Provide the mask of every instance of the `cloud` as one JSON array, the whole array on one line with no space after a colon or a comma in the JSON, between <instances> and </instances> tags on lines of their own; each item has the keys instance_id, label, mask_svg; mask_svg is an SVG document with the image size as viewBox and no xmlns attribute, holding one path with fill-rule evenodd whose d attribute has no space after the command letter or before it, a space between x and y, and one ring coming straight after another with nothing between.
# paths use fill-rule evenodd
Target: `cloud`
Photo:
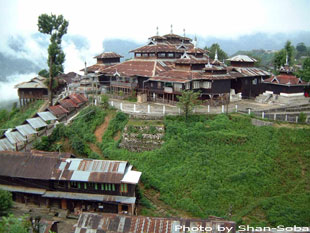
<instances>
[{"instance_id":1,"label":"cloud","mask_svg":"<svg viewBox=\"0 0 310 233\"><path fill-rule=\"evenodd\" d=\"M16 100L17 102L18 98L17 89L14 88L15 85L19 83L27 81L31 79L37 75L34 73L30 73L28 74L17 74L11 75L7 77L8 82L0 82L0 97L1 101L9 101Z\"/></svg>"}]
</instances>

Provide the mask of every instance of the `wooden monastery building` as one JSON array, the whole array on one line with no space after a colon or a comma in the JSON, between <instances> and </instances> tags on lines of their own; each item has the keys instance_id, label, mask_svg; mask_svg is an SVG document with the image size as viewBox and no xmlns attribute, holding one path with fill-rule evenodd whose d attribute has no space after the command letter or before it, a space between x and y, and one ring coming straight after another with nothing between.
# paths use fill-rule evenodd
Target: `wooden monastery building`
<instances>
[{"instance_id":1,"label":"wooden monastery building","mask_svg":"<svg viewBox=\"0 0 310 233\"><path fill-rule=\"evenodd\" d=\"M14 201L25 203L32 203L49 207L54 207L69 210L79 215L80 211L94 211L112 213L134 214L135 210L136 194L136 186L140 180L141 172L133 171L132 165L125 161L116 161L83 159L79 159L70 154L66 153L32 151L30 152L5 152L0 152L0 188L12 192Z\"/></svg>"},{"instance_id":2,"label":"wooden monastery building","mask_svg":"<svg viewBox=\"0 0 310 233\"><path fill-rule=\"evenodd\" d=\"M162 36L156 35L149 38L149 42L145 45L129 52L134 53L134 58L120 63L118 59L116 64L108 63L107 65L98 59L101 57L109 57L104 53L97 56L97 64L86 69L98 75L100 84L106 86L110 94L114 97L132 96L137 94L145 96L145 100L152 101L174 103L183 90L192 90L200 92L200 99L205 100L205 103L212 105L228 103L230 99L231 88L236 93L242 93L242 98L251 98L256 96L263 91L260 84L262 80L268 78L270 74L254 66L255 59L250 58L247 56L237 56L230 59L231 66L227 67L224 63L219 61L216 55L214 60L210 59L207 51L196 46L197 40L193 41L184 35L182 36L174 34L171 27L171 33Z\"/></svg>"},{"instance_id":3,"label":"wooden monastery building","mask_svg":"<svg viewBox=\"0 0 310 233\"><path fill-rule=\"evenodd\" d=\"M279 70L279 75L271 77L263 81L265 91L269 91L274 93L272 94L278 94L278 95L282 93L288 94L299 93L303 95L305 91L305 87L309 86L310 84L309 82L306 82L297 77L293 74L293 68L288 65L287 61L284 67L283 65Z\"/></svg>"}]
</instances>

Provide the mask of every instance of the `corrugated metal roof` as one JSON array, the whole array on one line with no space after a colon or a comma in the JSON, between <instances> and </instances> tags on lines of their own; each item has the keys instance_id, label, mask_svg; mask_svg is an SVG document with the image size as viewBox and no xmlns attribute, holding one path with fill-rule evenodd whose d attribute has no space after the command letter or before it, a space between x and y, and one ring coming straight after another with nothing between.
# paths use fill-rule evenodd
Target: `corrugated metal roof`
<instances>
[{"instance_id":1,"label":"corrugated metal roof","mask_svg":"<svg viewBox=\"0 0 310 233\"><path fill-rule=\"evenodd\" d=\"M30 135L37 134L37 131L32 127L28 124L23 124L25 125L16 126L16 128L22 135L26 137L26 136Z\"/></svg>"},{"instance_id":2,"label":"corrugated metal roof","mask_svg":"<svg viewBox=\"0 0 310 233\"><path fill-rule=\"evenodd\" d=\"M137 198L133 197L120 196L108 195L93 194L85 193L80 193L66 192L48 191L41 197L56 198L61 198L77 200L86 200L104 202L116 202L124 204L134 204Z\"/></svg>"},{"instance_id":3,"label":"corrugated metal roof","mask_svg":"<svg viewBox=\"0 0 310 233\"><path fill-rule=\"evenodd\" d=\"M44 83L44 82L46 79L46 78L39 76L37 77L36 77L27 82L20 83L16 85L15 84L15 88L40 88L47 89L47 87Z\"/></svg>"},{"instance_id":4,"label":"corrugated metal roof","mask_svg":"<svg viewBox=\"0 0 310 233\"><path fill-rule=\"evenodd\" d=\"M51 112L47 111L43 112L38 112L37 114L42 120L47 121L57 120L57 117L52 114Z\"/></svg>"},{"instance_id":5,"label":"corrugated metal roof","mask_svg":"<svg viewBox=\"0 0 310 233\"><path fill-rule=\"evenodd\" d=\"M79 218L78 222L75 226L75 230L74 233L103 233L101 232L109 233L113 233L117 232L124 233L149 233L153 232L160 233L192 232L200 232L197 228L201 227L205 230L201 232L216 233L220 232L224 233L228 233L228 229L230 229L230 233L236 233L236 223L232 221L219 220L203 219L195 219L173 218L146 217L144 216L132 216L112 214L104 214L86 213L82 213ZM188 230L183 230L178 227L184 227L191 228ZM220 226L225 228L223 231L218 230Z\"/></svg>"},{"instance_id":6,"label":"corrugated metal roof","mask_svg":"<svg viewBox=\"0 0 310 233\"><path fill-rule=\"evenodd\" d=\"M98 59L102 58L100 59L109 58L120 58L124 57L114 52L104 52L94 57L95 58L100 58Z\"/></svg>"},{"instance_id":7,"label":"corrugated metal roof","mask_svg":"<svg viewBox=\"0 0 310 233\"><path fill-rule=\"evenodd\" d=\"M48 110L56 116L64 115L68 113L68 110L67 110L60 105L54 105L56 106L52 106L48 107Z\"/></svg>"},{"instance_id":8,"label":"corrugated metal roof","mask_svg":"<svg viewBox=\"0 0 310 233\"><path fill-rule=\"evenodd\" d=\"M10 143L15 144L21 142L25 142L26 140L27 139L23 136L17 131L6 131L4 134L9 141Z\"/></svg>"},{"instance_id":9,"label":"corrugated metal roof","mask_svg":"<svg viewBox=\"0 0 310 233\"><path fill-rule=\"evenodd\" d=\"M35 117L37 118L31 118L26 120L34 129L43 128L41 127L45 127L48 125L39 117Z\"/></svg>"},{"instance_id":10,"label":"corrugated metal roof","mask_svg":"<svg viewBox=\"0 0 310 233\"><path fill-rule=\"evenodd\" d=\"M65 109L69 110L71 108L78 108L78 105L71 99L66 99L59 101L60 105L64 107Z\"/></svg>"},{"instance_id":11,"label":"corrugated metal roof","mask_svg":"<svg viewBox=\"0 0 310 233\"><path fill-rule=\"evenodd\" d=\"M132 165L130 165L127 170L122 180L121 181L122 183L137 184L139 181L142 174L142 172L137 171L133 171L132 169Z\"/></svg>"},{"instance_id":12,"label":"corrugated metal roof","mask_svg":"<svg viewBox=\"0 0 310 233\"><path fill-rule=\"evenodd\" d=\"M53 156L49 156L41 154L33 155L32 152L0 152L0 176L19 177L31 179L49 180L56 165L60 158Z\"/></svg>"},{"instance_id":13,"label":"corrugated metal roof","mask_svg":"<svg viewBox=\"0 0 310 233\"><path fill-rule=\"evenodd\" d=\"M231 58L227 59L229 61L244 62L256 62L257 60L246 55L237 55Z\"/></svg>"},{"instance_id":14,"label":"corrugated metal roof","mask_svg":"<svg viewBox=\"0 0 310 233\"><path fill-rule=\"evenodd\" d=\"M103 183L120 183L125 173L127 162L123 161L94 160L72 159L61 159L56 168L53 174L52 179L59 180L84 181Z\"/></svg>"},{"instance_id":15,"label":"corrugated metal roof","mask_svg":"<svg viewBox=\"0 0 310 233\"><path fill-rule=\"evenodd\" d=\"M17 186L7 185L0 184L0 189L12 192L30 193L33 194L40 194L40 195L45 193L46 191L46 189L33 188L21 186Z\"/></svg>"},{"instance_id":16,"label":"corrugated metal roof","mask_svg":"<svg viewBox=\"0 0 310 233\"><path fill-rule=\"evenodd\" d=\"M2 138L4 139L0 139L0 151L10 151L15 150L15 147L11 144L7 138Z\"/></svg>"},{"instance_id":17,"label":"corrugated metal roof","mask_svg":"<svg viewBox=\"0 0 310 233\"><path fill-rule=\"evenodd\" d=\"M264 76L270 76L270 73L259 68L253 67L229 67L233 70L231 71L236 71L242 75L241 77L247 77Z\"/></svg>"}]
</instances>

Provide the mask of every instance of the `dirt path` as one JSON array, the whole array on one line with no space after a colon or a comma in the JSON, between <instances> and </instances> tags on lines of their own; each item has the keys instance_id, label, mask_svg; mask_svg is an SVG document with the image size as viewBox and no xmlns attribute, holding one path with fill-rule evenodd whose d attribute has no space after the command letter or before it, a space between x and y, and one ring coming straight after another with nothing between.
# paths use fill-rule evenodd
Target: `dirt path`
<instances>
[{"instance_id":1,"label":"dirt path","mask_svg":"<svg viewBox=\"0 0 310 233\"><path fill-rule=\"evenodd\" d=\"M108 127L109 123L112 118L112 114L111 113L107 113L109 114L105 117L104 122L104 123L99 126L95 131L94 133L96 137L96 139L98 142L102 142L102 137L105 131Z\"/></svg>"}]
</instances>

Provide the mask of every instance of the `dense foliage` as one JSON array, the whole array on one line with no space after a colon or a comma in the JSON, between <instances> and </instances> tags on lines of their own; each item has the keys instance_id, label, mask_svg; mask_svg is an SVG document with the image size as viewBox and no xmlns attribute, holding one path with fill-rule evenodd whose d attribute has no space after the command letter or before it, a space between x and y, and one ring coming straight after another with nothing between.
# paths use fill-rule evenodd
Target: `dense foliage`
<instances>
[{"instance_id":1,"label":"dense foliage","mask_svg":"<svg viewBox=\"0 0 310 233\"><path fill-rule=\"evenodd\" d=\"M167 117L165 121L166 130L165 143L160 150L140 153L134 153L117 148L117 143L108 143L104 140L111 139L111 133L105 135L102 145L103 153L111 159L127 160L143 172L142 181L146 187L153 187L161 193L161 200L175 208L182 209L197 217L206 217L214 215L234 220L240 224L245 223L264 226L269 225L275 226L281 224L288 226L297 225L301 226L309 223L310 211L308 207L310 203L309 173L310 157L310 133L308 129L296 130L284 128L262 127L252 126L248 117L234 116L219 115L214 117L200 116L191 116L189 122L180 117ZM112 122L113 128L117 125L123 125L126 121L126 117ZM119 128L110 131L115 132Z\"/></svg>"},{"instance_id":2,"label":"dense foliage","mask_svg":"<svg viewBox=\"0 0 310 233\"><path fill-rule=\"evenodd\" d=\"M30 222L27 218L27 216L23 216L19 218L18 218L13 215L9 215L8 217L2 217L2 219L0 219L0 233L26 233L30 232L31 227L31 223Z\"/></svg>"},{"instance_id":3,"label":"dense foliage","mask_svg":"<svg viewBox=\"0 0 310 233\"><path fill-rule=\"evenodd\" d=\"M72 124L66 127L62 124L58 125L49 137L43 136L41 140L34 143L34 148L39 150L50 151L55 151L63 150L64 139L68 139L71 146L75 153L79 155L84 155L94 157L93 153L90 149L88 143L95 143L96 141L94 134L95 129L103 122L107 112L102 109L97 107L92 106L86 108L82 110L78 116L74 119Z\"/></svg>"},{"instance_id":4,"label":"dense foliage","mask_svg":"<svg viewBox=\"0 0 310 233\"><path fill-rule=\"evenodd\" d=\"M30 118L36 113L43 103L42 99L37 101L30 104L27 107L23 108L17 108L15 104L10 112L5 109L0 110L0 128L3 129L13 128L23 123L26 119ZM4 134L4 131L1 131L0 134Z\"/></svg>"},{"instance_id":5,"label":"dense foliage","mask_svg":"<svg viewBox=\"0 0 310 233\"><path fill-rule=\"evenodd\" d=\"M9 211L12 206L12 196L10 192L0 189L0 216L7 215Z\"/></svg>"},{"instance_id":6,"label":"dense foliage","mask_svg":"<svg viewBox=\"0 0 310 233\"><path fill-rule=\"evenodd\" d=\"M214 59L215 57L216 51L218 55L218 60L222 61L223 59L227 59L228 57L226 52L219 47L221 46L217 43L212 44L210 47L205 46L207 47L203 48L209 51L209 54L210 58Z\"/></svg>"}]
</instances>

